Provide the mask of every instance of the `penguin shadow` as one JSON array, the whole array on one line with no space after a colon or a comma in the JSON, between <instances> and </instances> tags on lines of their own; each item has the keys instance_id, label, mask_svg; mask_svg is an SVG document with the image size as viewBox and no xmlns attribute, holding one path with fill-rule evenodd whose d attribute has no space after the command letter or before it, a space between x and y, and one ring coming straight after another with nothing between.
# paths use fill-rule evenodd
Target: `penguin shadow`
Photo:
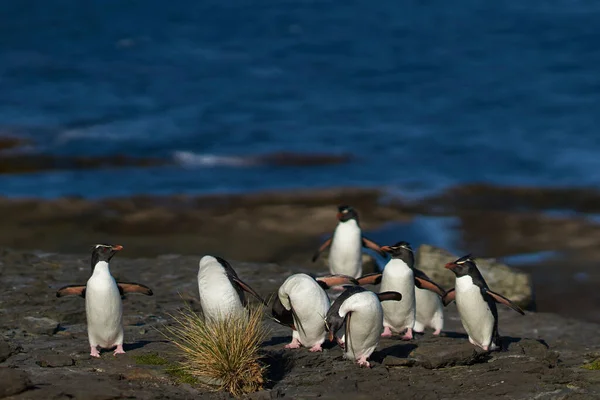
<instances>
[{"instance_id":1,"label":"penguin shadow","mask_svg":"<svg viewBox=\"0 0 600 400\"><path fill-rule=\"evenodd\" d=\"M509 350L512 344L519 343L523 338L518 337L504 336L500 336L500 347L499 351L505 352ZM539 340L540 344L541 343L547 347L549 347L547 343L543 340Z\"/></svg>"},{"instance_id":2,"label":"penguin shadow","mask_svg":"<svg viewBox=\"0 0 600 400\"><path fill-rule=\"evenodd\" d=\"M283 350L265 351L262 357L262 361L268 366L266 375L265 386L266 389L271 389L287 375L292 369L294 365L293 355L289 352Z\"/></svg>"},{"instance_id":3,"label":"penguin shadow","mask_svg":"<svg viewBox=\"0 0 600 400\"><path fill-rule=\"evenodd\" d=\"M456 332L442 331L440 335L440 337L445 337L453 339L463 339L468 340L468 335L465 333L460 332Z\"/></svg>"},{"instance_id":4,"label":"penguin shadow","mask_svg":"<svg viewBox=\"0 0 600 400\"><path fill-rule=\"evenodd\" d=\"M274 336L272 337L268 340L263 342L262 345L264 347L280 345L285 343L286 344L290 342L291 340L291 335L287 335L289 336Z\"/></svg>"},{"instance_id":5,"label":"penguin shadow","mask_svg":"<svg viewBox=\"0 0 600 400\"><path fill-rule=\"evenodd\" d=\"M374 352L369 359L382 365L384 359L388 356L399 358L408 358L411 352L418 347L416 344L403 342L403 343L390 346Z\"/></svg>"},{"instance_id":6,"label":"penguin shadow","mask_svg":"<svg viewBox=\"0 0 600 400\"><path fill-rule=\"evenodd\" d=\"M149 344L156 343L171 343L167 340L155 340L151 341L145 340L141 340L143 341L139 341L132 343L124 343L123 348L126 352L136 350L144 347Z\"/></svg>"}]
</instances>

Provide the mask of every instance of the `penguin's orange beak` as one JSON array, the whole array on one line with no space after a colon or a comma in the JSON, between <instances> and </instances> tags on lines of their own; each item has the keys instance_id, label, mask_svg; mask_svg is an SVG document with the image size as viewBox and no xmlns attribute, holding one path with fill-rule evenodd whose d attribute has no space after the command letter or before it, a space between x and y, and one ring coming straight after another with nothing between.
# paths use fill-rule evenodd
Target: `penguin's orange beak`
<instances>
[{"instance_id":1,"label":"penguin's orange beak","mask_svg":"<svg viewBox=\"0 0 600 400\"><path fill-rule=\"evenodd\" d=\"M342 216L342 213L338 212L336 216L338 220L340 220Z\"/></svg>"},{"instance_id":2,"label":"penguin's orange beak","mask_svg":"<svg viewBox=\"0 0 600 400\"><path fill-rule=\"evenodd\" d=\"M384 246L380 247L381 250L385 252L389 252L393 249L390 248L390 246Z\"/></svg>"},{"instance_id":3,"label":"penguin's orange beak","mask_svg":"<svg viewBox=\"0 0 600 400\"><path fill-rule=\"evenodd\" d=\"M453 270L456 266L456 264L452 262L448 263L445 266L446 269Z\"/></svg>"},{"instance_id":4,"label":"penguin's orange beak","mask_svg":"<svg viewBox=\"0 0 600 400\"><path fill-rule=\"evenodd\" d=\"M334 333L331 331L329 331L329 341L333 342L334 340Z\"/></svg>"},{"instance_id":5,"label":"penguin's orange beak","mask_svg":"<svg viewBox=\"0 0 600 400\"><path fill-rule=\"evenodd\" d=\"M123 249L123 246L121 245L114 245L112 248L113 251L119 251Z\"/></svg>"}]
</instances>

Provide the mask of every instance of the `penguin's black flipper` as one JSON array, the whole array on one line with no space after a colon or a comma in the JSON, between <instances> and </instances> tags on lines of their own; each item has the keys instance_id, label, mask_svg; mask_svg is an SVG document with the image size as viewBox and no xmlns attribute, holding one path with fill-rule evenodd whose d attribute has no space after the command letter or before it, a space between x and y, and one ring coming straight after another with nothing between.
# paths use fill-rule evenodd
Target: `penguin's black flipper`
<instances>
[{"instance_id":1,"label":"penguin's black flipper","mask_svg":"<svg viewBox=\"0 0 600 400\"><path fill-rule=\"evenodd\" d=\"M268 307L268 303L253 289L248 285L237 277L233 277L232 280L235 284L237 284L240 288L249 293L252 295L264 305Z\"/></svg>"},{"instance_id":2,"label":"penguin's black flipper","mask_svg":"<svg viewBox=\"0 0 600 400\"><path fill-rule=\"evenodd\" d=\"M383 301L388 301L390 300L399 301L402 299L402 295L400 293L393 291L385 291L387 292L382 292L376 295L378 297L380 302Z\"/></svg>"},{"instance_id":3,"label":"penguin's black flipper","mask_svg":"<svg viewBox=\"0 0 600 400\"><path fill-rule=\"evenodd\" d=\"M325 249L331 245L332 239L331 237L324 242L314 254L312 258L312 262L314 262L318 259L320 255Z\"/></svg>"},{"instance_id":4,"label":"penguin's black flipper","mask_svg":"<svg viewBox=\"0 0 600 400\"><path fill-rule=\"evenodd\" d=\"M354 278L346 275L337 274L335 275L329 275L325 276L317 277L315 279L319 285L325 290L326 290L333 286L352 285L359 285L358 281Z\"/></svg>"},{"instance_id":5,"label":"penguin's black flipper","mask_svg":"<svg viewBox=\"0 0 600 400\"><path fill-rule=\"evenodd\" d=\"M525 313L520 307L515 304L510 300L501 295L494 292L488 289L485 289L484 292L494 299L497 303L500 303L505 305L509 307L522 315L525 315Z\"/></svg>"},{"instance_id":6,"label":"penguin's black flipper","mask_svg":"<svg viewBox=\"0 0 600 400\"><path fill-rule=\"evenodd\" d=\"M85 299L86 286L84 285L69 285L61 288L56 292L56 297L61 297L73 295L80 296Z\"/></svg>"},{"instance_id":7,"label":"penguin's black flipper","mask_svg":"<svg viewBox=\"0 0 600 400\"><path fill-rule=\"evenodd\" d=\"M381 247L374 242L364 237L362 237L362 242L363 246L369 248L373 250L383 257L385 258L386 254L381 248Z\"/></svg>"},{"instance_id":8,"label":"penguin's black flipper","mask_svg":"<svg viewBox=\"0 0 600 400\"><path fill-rule=\"evenodd\" d=\"M119 291L122 297L126 293L138 293L143 294L148 296L152 296L153 292L150 288L142 284L131 282L118 282L117 284Z\"/></svg>"},{"instance_id":9,"label":"penguin's black flipper","mask_svg":"<svg viewBox=\"0 0 600 400\"><path fill-rule=\"evenodd\" d=\"M437 294L442 298L446 292L437 284L430 279L426 274L419 270L413 267L415 286L421 289L429 290Z\"/></svg>"},{"instance_id":10,"label":"penguin's black flipper","mask_svg":"<svg viewBox=\"0 0 600 400\"><path fill-rule=\"evenodd\" d=\"M442 300L444 306L446 306L455 300L455 289L453 288L451 289L450 289L443 295Z\"/></svg>"},{"instance_id":11,"label":"penguin's black flipper","mask_svg":"<svg viewBox=\"0 0 600 400\"><path fill-rule=\"evenodd\" d=\"M359 285L369 284L376 285L380 283L382 279L382 273L372 273L364 275L357 279Z\"/></svg>"}]
</instances>

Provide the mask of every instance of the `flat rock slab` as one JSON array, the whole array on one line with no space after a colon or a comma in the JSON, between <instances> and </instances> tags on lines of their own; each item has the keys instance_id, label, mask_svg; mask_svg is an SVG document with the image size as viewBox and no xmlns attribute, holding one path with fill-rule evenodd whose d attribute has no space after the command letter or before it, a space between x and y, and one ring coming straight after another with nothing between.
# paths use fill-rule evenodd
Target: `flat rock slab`
<instances>
[{"instance_id":1,"label":"flat rock slab","mask_svg":"<svg viewBox=\"0 0 600 400\"><path fill-rule=\"evenodd\" d=\"M44 367L59 367L70 366L74 365L74 360L70 356L63 354L51 353L46 354L41 354L36 362L39 366Z\"/></svg>"},{"instance_id":2,"label":"flat rock slab","mask_svg":"<svg viewBox=\"0 0 600 400\"><path fill-rule=\"evenodd\" d=\"M40 317L26 316L28 317L23 318L22 328L26 331L30 333L37 334L52 335L57 332L59 327L59 323L52 319L45 317L38 318Z\"/></svg>"},{"instance_id":3,"label":"flat rock slab","mask_svg":"<svg viewBox=\"0 0 600 400\"><path fill-rule=\"evenodd\" d=\"M9 358L12 354L12 350L8 343L0 340L0 363L3 362Z\"/></svg>"},{"instance_id":4,"label":"flat rock slab","mask_svg":"<svg viewBox=\"0 0 600 400\"><path fill-rule=\"evenodd\" d=\"M10 368L0 368L0 398L2 398L18 394L26 391L31 384L28 374L22 370Z\"/></svg>"}]
</instances>

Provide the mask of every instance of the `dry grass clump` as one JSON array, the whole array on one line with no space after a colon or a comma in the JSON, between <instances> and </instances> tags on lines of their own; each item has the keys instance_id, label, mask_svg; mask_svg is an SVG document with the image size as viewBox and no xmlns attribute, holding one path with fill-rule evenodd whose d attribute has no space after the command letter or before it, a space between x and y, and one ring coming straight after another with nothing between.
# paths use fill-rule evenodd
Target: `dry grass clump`
<instances>
[{"instance_id":1,"label":"dry grass clump","mask_svg":"<svg viewBox=\"0 0 600 400\"><path fill-rule=\"evenodd\" d=\"M184 359L181 363L181 369L195 378L201 385L213 390L222 390L227 391L236 396L253 392L262 389L266 367L259 362L260 356L259 352L261 343L267 338L268 333L263 323L263 309L257 306L250 308L247 314L230 316L215 321L207 319L188 308L171 317L175 320L174 326L166 326L165 336L174 343L181 352Z\"/></svg>"}]
</instances>

